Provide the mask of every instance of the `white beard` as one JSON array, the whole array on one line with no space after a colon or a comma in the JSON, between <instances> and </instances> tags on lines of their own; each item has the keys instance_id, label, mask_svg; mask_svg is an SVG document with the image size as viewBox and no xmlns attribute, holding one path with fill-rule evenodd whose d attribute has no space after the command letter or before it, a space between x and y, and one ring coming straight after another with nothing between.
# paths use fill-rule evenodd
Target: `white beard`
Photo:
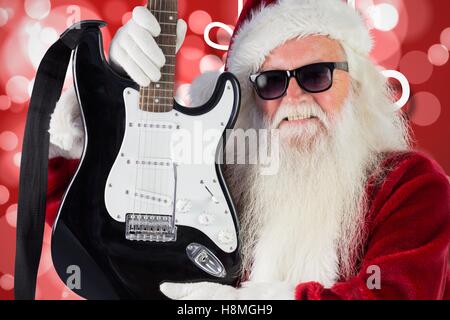
<instances>
[{"instance_id":1,"label":"white beard","mask_svg":"<svg viewBox=\"0 0 450 320\"><path fill-rule=\"evenodd\" d=\"M241 165L228 166L226 172L227 181L239 212L241 239L241 250L244 272L249 272L249 280L257 282L288 282L294 284L316 281L327 287L331 287L341 276L348 276L354 272L354 261L360 253L358 249L364 238L362 231L365 210L364 191L368 173L379 161L377 154L371 152L361 133L365 129L360 126L352 105L348 102L339 116L322 126L316 125L294 132L292 128L281 130L280 165L277 174L269 176L261 175L259 166ZM265 127L271 126L255 111L250 121L254 126Z\"/></svg>"}]
</instances>

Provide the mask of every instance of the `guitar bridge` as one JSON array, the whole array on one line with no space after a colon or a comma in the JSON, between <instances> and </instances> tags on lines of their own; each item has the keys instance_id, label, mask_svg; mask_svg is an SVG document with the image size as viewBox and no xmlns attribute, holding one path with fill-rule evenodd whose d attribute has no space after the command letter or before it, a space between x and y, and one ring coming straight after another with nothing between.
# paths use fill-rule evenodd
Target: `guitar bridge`
<instances>
[{"instance_id":1,"label":"guitar bridge","mask_svg":"<svg viewBox=\"0 0 450 320\"><path fill-rule=\"evenodd\" d=\"M177 228L174 223L172 216L129 213L126 216L126 239L133 241L158 242L171 242L176 241Z\"/></svg>"}]
</instances>

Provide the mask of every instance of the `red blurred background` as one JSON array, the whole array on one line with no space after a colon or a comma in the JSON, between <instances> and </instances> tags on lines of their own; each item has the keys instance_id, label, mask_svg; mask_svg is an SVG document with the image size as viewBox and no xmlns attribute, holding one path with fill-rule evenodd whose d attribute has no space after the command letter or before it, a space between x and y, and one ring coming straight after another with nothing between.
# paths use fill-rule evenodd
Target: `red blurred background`
<instances>
[{"instance_id":1,"label":"red blurred background","mask_svg":"<svg viewBox=\"0 0 450 320\"><path fill-rule=\"evenodd\" d=\"M70 24L81 19L100 19L108 22L108 27L103 29L104 45L107 52L112 37L118 28L131 17L131 11L135 6L145 4L145 0L0 0L0 299L13 299L13 284L18 182L22 139L27 109L37 66L46 50ZM417 148L431 154L450 174L450 150L447 140L450 136L450 119L448 85L450 70L449 54L450 44L450 22L448 18L450 2L438 0L356 0L356 5L366 17L376 41L376 46L372 55L374 60L386 69L399 70L409 79L412 91L410 101L403 109L409 114ZM245 0L179 0L179 17L187 21L189 26L187 37L177 57L177 99L184 104L190 104L186 93L192 80L203 71L222 69L226 51L217 48L228 44L231 35L223 28L216 28L211 31L210 37L215 49L204 40L204 29L212 22L221 22L233 29L240 8ZM63 286L53 269L49 250L51 226L46 225L43 250L37 285L37 299L76 299L77 297ZM71 85L71 75L69 71L66 87Z\"/></svg>"}]
</instances>

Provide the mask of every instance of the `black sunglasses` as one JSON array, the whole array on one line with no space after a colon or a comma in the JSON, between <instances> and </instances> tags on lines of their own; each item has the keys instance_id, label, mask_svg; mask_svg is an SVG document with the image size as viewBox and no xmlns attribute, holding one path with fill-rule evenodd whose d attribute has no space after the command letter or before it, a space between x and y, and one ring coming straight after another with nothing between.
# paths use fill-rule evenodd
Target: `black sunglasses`
<instances>
[{"instance_id":1,"label":"black sunglasses","mask_svg":"<svg viewBox=\"0 0 450 320\"><path fill-rule=\"evenodd\" d=\"M347 62L323 62L307 65L294 70L284 71L282 70L266 71L250 76L250 80L259 96L265 100L273 100L278 99L285 95L289 85L290 78L295 77L299 86L305 91L311 93L318 93L326 91L332 87L333 81L333 73L335 69L342 70L348 72L349 70Z\"/></svg>"}]
</instances>

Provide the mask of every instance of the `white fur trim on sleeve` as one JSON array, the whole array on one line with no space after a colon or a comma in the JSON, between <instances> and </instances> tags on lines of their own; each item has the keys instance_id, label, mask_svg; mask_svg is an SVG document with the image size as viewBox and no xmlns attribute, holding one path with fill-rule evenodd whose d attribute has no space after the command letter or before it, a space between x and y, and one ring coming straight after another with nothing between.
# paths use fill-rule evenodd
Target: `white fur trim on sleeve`
<instances>
[{"instance_id":1,"label":"white fur trim on sleeve","mask_svg":"<svg viewBox=\"0 0 450 320\"><path fill-rule=\"evenodd\" d=\"M72 87L63 94L57 104L51 117L49 130L50 136L50 143L49 158L62 157L72 159L77 159L81 157L84 145L84 129L82 121L80 109L76 93L74 87Z\"/></svg>"}]
</instances>

